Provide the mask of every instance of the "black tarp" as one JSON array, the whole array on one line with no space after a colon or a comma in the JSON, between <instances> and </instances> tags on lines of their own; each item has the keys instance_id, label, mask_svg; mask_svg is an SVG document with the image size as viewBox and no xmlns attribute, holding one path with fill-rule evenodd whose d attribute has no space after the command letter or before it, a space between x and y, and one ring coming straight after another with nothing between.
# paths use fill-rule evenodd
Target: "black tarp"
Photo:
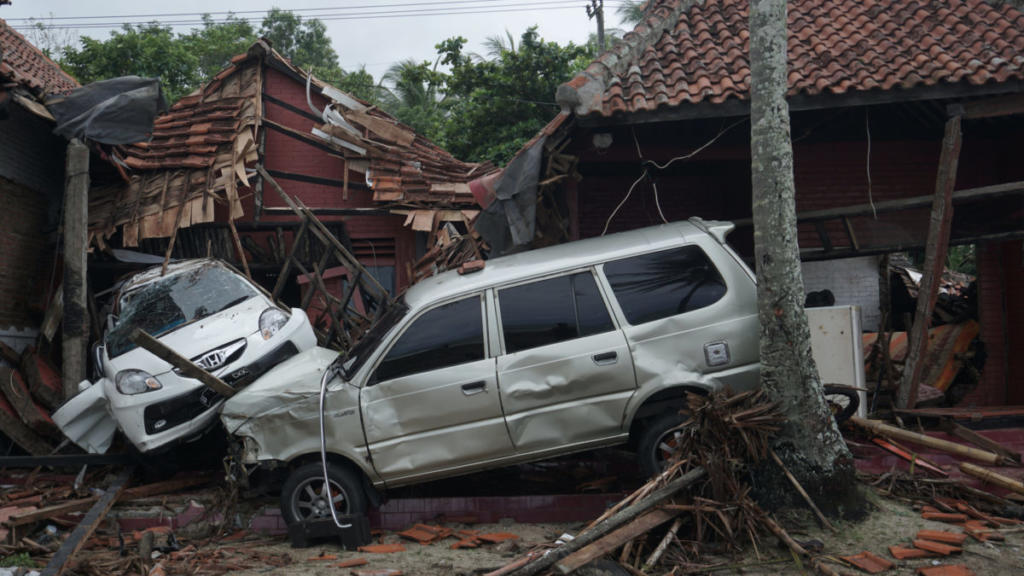
<instances>
[{"instance_id":1,"label":"black tarp","mask_svg":"<svg viewBox=\"0 0 1024 576\"><path fill-rule=\"evenodd\" d=\"M54 132L69 139L80 138L113 145L147 141L151 138L155 116L168 109L158 79L126 76L91 83L73 91L67 96L50 99L46 105L58 123Z\"/></svg>"}]
</instances>

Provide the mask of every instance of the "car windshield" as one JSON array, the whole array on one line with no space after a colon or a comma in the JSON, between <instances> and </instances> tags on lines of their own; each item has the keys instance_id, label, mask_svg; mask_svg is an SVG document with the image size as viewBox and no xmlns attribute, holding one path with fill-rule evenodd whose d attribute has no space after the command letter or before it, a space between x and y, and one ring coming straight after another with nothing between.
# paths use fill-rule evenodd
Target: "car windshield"
<instances>
[{"instance_id":1,"label":"car windshield","mask_svg":"<svg viewBox=\"0 0 1024 576\"><path fill-rule=\"evenodd\" d=\"M383 336L407 314L408 308L403 300L398 300L385 313L341 359L341 366L345 380L350 380L376 348Z\"/></svg>"},{"instance_id":2,"label":"car windshield","mask_svg":"<svg viewBox=\"0 0 1024 576\"><path fill-rule=\"evenodd\" d=\"M258 295L258 291L236 273L221 266L207 265L160 279L124 293L119 300L120 315L114 327L106 333L105 342L108 353L112 358L135 348L130 336L137 327L153 336L158 337L192 322L214 314Z\"/></svg>"}]
</instances>

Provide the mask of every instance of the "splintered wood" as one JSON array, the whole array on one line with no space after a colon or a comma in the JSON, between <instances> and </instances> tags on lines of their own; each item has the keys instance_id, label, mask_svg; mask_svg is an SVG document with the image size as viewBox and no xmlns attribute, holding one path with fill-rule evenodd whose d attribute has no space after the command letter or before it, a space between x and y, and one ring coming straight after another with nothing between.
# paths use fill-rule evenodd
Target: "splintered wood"
<instances>
[{"instance_id":1,"label":"splintered wood","mask_svg":"<svg viewBox=\"0 0 1024 576\"><path fill-rule=\"evenodd\" d=\"M491 574L527 576L551 570L565 575L600 557L614 558L632 574L654 573L662 566L675 566L674 573L709 570L716 565L702 562L702 553L711 545L717 550L739 551L742 545L749 543L759 558L760 534L772 533L799 555L808 556L808 552L798 544L750 498L750 488L745 481L749 467L770 460L772 438L783 420L776 404L769 402L762 391L752 391L730 397L720 394L688 397L688 420L677 428L675 455L663 472L611 508L568 542L541 556L518 560ZM825 575L833 572L814 558L810 558L810 565ZM688 567L684 572L676 572L682 566Z\"/></svg>"}]
</instances>

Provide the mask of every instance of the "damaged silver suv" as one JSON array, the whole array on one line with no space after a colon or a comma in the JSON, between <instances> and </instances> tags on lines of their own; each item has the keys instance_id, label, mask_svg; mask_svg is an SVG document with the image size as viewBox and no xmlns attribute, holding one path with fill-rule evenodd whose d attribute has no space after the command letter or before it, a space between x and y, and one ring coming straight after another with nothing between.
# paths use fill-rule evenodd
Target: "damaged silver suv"
<instances>
[{"instance_id":1,"label":"damaged silver suv","mask_svg":"<svg viewBox=\"0 0 1024 576\"><path fill-rule=\"evenodd\" d=\"M692 220L569 243L489 260L483 270L465 274L447 272L419 283L343 358L325 349L311 349L281 364L225 403L221 417L228 431L240 440L242 466L289 467L280 501L288 523L330 515L330 494L339 513L358 513L366 510L373 487L388 488L627 442L635 446L642 471L655 472L673 443L671 428L680 423L685 394L728 388L739 392L758 384L758 326L754 275L724 241L733 224ZM323 411L330 491L326 488L320 452L320 382L325 374L326 392Z\"/></svg>"}]
</instances>

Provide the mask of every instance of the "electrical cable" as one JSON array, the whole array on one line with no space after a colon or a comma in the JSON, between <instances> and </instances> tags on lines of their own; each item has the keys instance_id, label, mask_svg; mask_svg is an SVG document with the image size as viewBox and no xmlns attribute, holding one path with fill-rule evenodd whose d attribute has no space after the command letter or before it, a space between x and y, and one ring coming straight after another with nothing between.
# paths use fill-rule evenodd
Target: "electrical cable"
<instances>
[{"instance_id":1,"label":"electrical cable","mask_svg":"<svg viewBox=\"0 0 1024 576\"><path fill-rule=\"evenodd\" d=\"M326 368L320 383L319 408L319 420L320 446L322 470L324 482L324 489L327 494L327 502L331 515L332 520L337 528L344 529L350 528L352 524L342 524L339 519L334 504L334 499L327 467L326 434L325 421L325 400L327 384L332 376L337 375L337 370L336 363L333 363Z\"/></svg>"},{"instance_id":2,"label":"electrical cable","mask_svg":"<svg viewBox=\"0 0 1024 576\"><path fill-rule=\"evenodd\" d=\"M871 139L869 115L869 110L865 107L865 120L867 145L866 160L866 171L868 190L869 203L872 209L873 217L876 221L878 219L875 205L873 201L872 184L870 164L871 154Z\"/></svg>"},{"instance_id":3,"label":"electrical cable","mask_svg":"<svg viewBox=\"0 0 1024 576\"><path fill-rule=\"evenodd\" d=\"M654 194L654 198L657 211L663 222L667 224L668 222L661 209L657 185L652 177L651 183ZM634 126L631 131L638 155L643 164L644 159L635 130ZM645 168L644 175L649 174Z\"/></svg>"}]
</instances>

